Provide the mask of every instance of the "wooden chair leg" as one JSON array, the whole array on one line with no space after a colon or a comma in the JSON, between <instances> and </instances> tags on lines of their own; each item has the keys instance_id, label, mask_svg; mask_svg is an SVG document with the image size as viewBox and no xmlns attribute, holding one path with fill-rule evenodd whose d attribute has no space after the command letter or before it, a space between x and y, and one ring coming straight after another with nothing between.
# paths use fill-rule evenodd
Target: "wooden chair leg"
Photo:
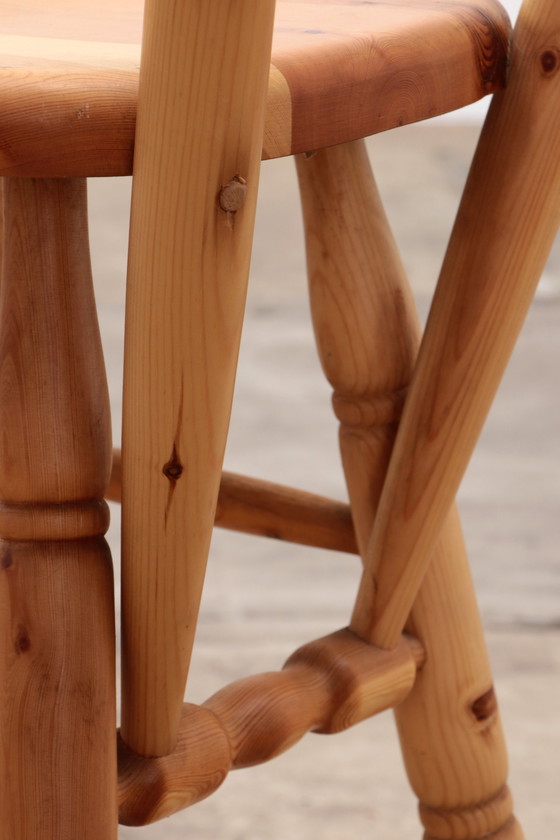
<instances>
[{"instance_id":1,"label":"wooden chair leg","mask_svg":"<svg viewBox=\"0 0 560 840\"><path fill-rule=\"evenodd\" d=\"M300 156L296 160L304 217L310 299L316 341L323 369L334 390L333 408L340 422L340 443L358 544L363 556L367 547L418 346L419 324L404 270L377 191L364 142L360 141L321 150L309 157Z\"/></svg>"},{"instance_id":2,"label":"wooden chair leg","mask_svg":"<svg viewBox=\"0 0 560 840\"><path fill-rule=\"evenodd\" d=\"M188 3L160 0L147 3L137 124L126 319L123 442L123 705L121 734L128 747L144 756L167 755L175 746L219 488L243 315L257 191L274 10L274 1L225 3L220 0L197 0Z\"/></svg>"},{"instance_id":3,"label":"wooden chair leg","mask_svg":"<svg viewBox=\"0 0 560 840\"><path fill-rule=\"evenodd\" d=\"M0 721L2 744L0 755L0 832L11 840L109 840L117 834L114 654L114 612L111 557L103 536L108 526L108 510L103 498L110 471L111 446L108 401L89 265L85 182L8 179L4 185L3 271L0 286L0 615L2 639Z\"/></svg>"},{"instance_id":4,"label":"wooden chair leg","mask_svg":"<svg viewBox=\"0 0 560 840\"><path fill-rule=\"evenodd\" d=\"M362 584L351 627L384 647L393 645L414 602L412 621L418 628L431 626L434 640L441 634L445 617L441 599L460 587L460 565L453 565L453 578L443 587L442 561L435 565L431 549L477 438L539 278L560 219L560 63L557 45L560 10L556 2L542 0L523 6L514 34L508 89L494 99L481 138L442 271L368 551ZM487 791L485 809L475 807L475 799L450 813L449 796L435 803L438 794L434 788L422 811L429 838L492 836L501 840L523 837L520 827L511 817L508 791L498 789L497 778L493 792ZM430 670L427 665L424 689L422 679L398 713L409 770L415 784L426 788L426 759L422 754L428 743L430 697L434 709L443 707L428 688ZM480 742L494 739L494 697L490 688L474 704L464 701L458 721L480 728ZM456 767L454 785L469 775L475 785L478 766ZM451 752L452 742L442 736L438 752ZM441 777L449 768L449 786L452 768L440 757ZM433 724L441 731L440 718L430 711ZM430 639L423 638L430 662ZM428 591L440 596L435 603Z\"/></svg>"},{"instance_id":5,"label":"wooden chair leg","mask_svg":"<svg viewBox=\"0 0 560 840\"><path fill-rule=\"evenodd\" d=\"M523 840L523 832L512 814L513 803L506 782L508 769L507 754L493 682L469 566L457 515L454 510L445 523L406 628L420 639L426 648L427 660L409 695L395 710L402 750L410 783L420 801L420 816L426 831L425 840L472 840L488 837L497 840Z\"/></svg>"},{"instance_id":6,"label":"wooden chair leg","mask_svg":"<svg viewBox=\"0 0 560 840\"><path fill-rule=\"evenodd\" d=\"M341 448L358 539L363 552L367 546L418 342L419 329L406 278L379 199L363 143L356 143L321 151L309 159L299 158L298 169L303 202L313 317L322 364L335 391L334 406L341 423ZM409 776L421 803L422 819L431 832L448 823L454 833L432 833L430 837L479 838L511 820L511 801L504 787L507 771L506 752L492 688L492 680L458 519L453 512L445 525L407 629L426 645L427 663L419 672L412 692L396 712ZM521 838L518 832L503 837Z\"/></svg>"},{"instance_id":7,"label":"wooden chair leg","mask_svg":"<svg viewBox=\"0 0 560 840\"><path fill-rule=\"evenodd\" d=\"M522 322L560 218L560 60L555 38L560 22L558 3L542 0L523 7L515 32L508 90L494 100L481 139L442 272L410 405L408 433L402 437L401 466L412 435L430 480L422 483L429 510L417 507L414 515L425 519L428 531L434 529L433 511L443 510L461 475ZM482 807L474 807L477 781L490 765L454 760L454 740L448 736L452 720L446 712L444 680L436 672L432 649L455 671L458 654L464 662L476 663L475 641L464 619L468 599L474 604L471 594L464 595L468 576L464 560L449 565L449 559L436 551L416 599L408 626L418 632L428 650L428 663L410 695L396 712L410 778L415 789L427 791L421 811L427 838L469 838L489 835L496 840L517 840L524 835L511 816L508 790L497 786ZM496 738L494 693L490 688L473 704L467 696L458 708L456 733L477 733L481 743ZM429 752L436 730L443 733L436 743L440 772L440 786L427 787ZM470 807L450 811L449 790L470 785ZM441 630L452 616L463 637L455 653ZM422 468L418 462L408 474L408 485L418 482ZM442 446L456 454L435 464L434 447L442 453ZM381 607L387 606L392 585L386 577ZM430 440L419 441L412 427L427 430ZM442 406L459 405L458 415ZM427 539L416 530L417 545ZM387 608L376 613L395 618ZM400 492L394 483L391 492Z\"/></svg>"}]
</instances>

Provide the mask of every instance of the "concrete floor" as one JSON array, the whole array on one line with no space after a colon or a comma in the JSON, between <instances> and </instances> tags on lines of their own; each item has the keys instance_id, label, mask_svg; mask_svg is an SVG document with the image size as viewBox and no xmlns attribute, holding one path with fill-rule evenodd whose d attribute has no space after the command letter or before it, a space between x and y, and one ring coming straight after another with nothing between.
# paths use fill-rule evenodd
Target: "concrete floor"
<instances>
[{"instance_id":1,"label":"concrete floor","mask_svg":"<svg viewBox=\"0 0 560 840\"><path fill-rule=\"evenodd\" d=\"M527 839L556 840L560 834L560 569L559 565L560 439L560 253L554 251L507 374L461 490L459 498L511 754L511 783ZM307 307L302 236L292 161L282 160L263 165L260 205L247 314L226 467L344 499L345 493L336 446L336 425L330 410L330 394L316 361ZM232 774L212 798L158 825L141 829L121 829L120 838L173 840L183 837L219 840L345 840L374 837L384 840L416 840L420 835L415 802L405 779L391 715L385 714L333 739L312 735L271 764ZM357 562L349 557L216 531L187 698L197 703L237 676L279 667L295 646L346 624L357 581ZM476 137L476 127L422 125L375 138L370 145L373 163L422 313L426 311ZM90 183L93 261L113 407L115 440L119 439L124 284L129 183L123 180ZM118 562L119 525L116 507L110 538Z\"/></svg>"}]
</instances>

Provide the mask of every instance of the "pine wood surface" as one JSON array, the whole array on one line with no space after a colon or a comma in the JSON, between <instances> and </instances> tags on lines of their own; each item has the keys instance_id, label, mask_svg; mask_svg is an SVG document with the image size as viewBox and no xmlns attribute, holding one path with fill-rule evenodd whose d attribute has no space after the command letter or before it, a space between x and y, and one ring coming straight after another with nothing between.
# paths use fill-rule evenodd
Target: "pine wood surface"
<instances>
[{"instance_id":1,"label":"pine wood surface","mask_svg":"<svg viewBox=\"0 0 560 840\"><path fill-rule=\"evenodd\" d=\"M355 631L382 646L390 647L402 631L431 556L431 551L457 490L532 299L560 221L560 52L555 45L560 24L560 7L552 0L536 0L526 4L515 28L508 88L493 100L469 176L436 291L367 554L364 574L351 625Z\"/></svg>"},{"instance_id":2,"label":"pine wood surface","mask_svg":"<svg viewBox=\"0 0 560 840\"><path fill-rule=\"evenodd\" d=\"M516 809L528 837L555 839L560 807L556 795L559 761L555 700L558 696L557 586L554 512L558 483L556 433L559 421L554 359L558 357L558 297L548 298L543 287L524 330L513 363L461 494L467 531L493 661L498 699L510 752L511 780ZM298 241L294 242L295 258L284 246L299 225L294 209L296 198L291 159L262 166L260 190L266 227L258 238L249 311L244 329L245 353L239 372L238 409L230 445L230 468L278 478L304 488L308 480L317 492L327 487L334 497L343 498L333 420L328 415L328 390L315 363L302 280L305 268ZM257 768L230 774L215 795L174 817L143 829L121 828L123 836L172 837L190 832L198 837L319 837L338 840L350 834L412 840L421 836L415 799L407 785L390 714L383 714L332 739L311 734L286 754ZM199 631L189 700L199 703L238 676L275 667L298 644L344 624L353 595L356 561L262 540L216 532L205 591L206 607ZM427 124L380 136L367 144L382 194L400 239L407 244L413 284L423 306L427 301L422 262L425 253L436 262L440 248L431 235L435 229L443 240L450 223L450 211L440 195L448 189L452 205L475 142L476 127ZM112 212L113 190L120 190L125 216L129 201L126 182L91 185L105 197L97 212L102 224L118 225ZM105 243L99 268L106 299L104 315L111 324L115 268ZM440 709L430 695L423 707L436 720ZM418 675L406 706L428 673L428 665ZM114 393L121 387L118 355L114 367ZM113 343L119 342L119 320L114 326ZM314 580L314 593L307 593L308 580ZM447 603L450 589L442 582ZM430 208L421 202L429 194Z\"/></svg>"},{"instance_id":3,"label":"pine wood surface","mask_svg":"<svg viewBox=\"0 0 560 840\"><path fill-rule=\"evenodd\" d=\"M420 817L429 836L457 839L482 837L508 823L512 838L523 838L518 822L512 820L512 801L506 784L508 776L508 758L497 697L460 523L454 510L445 522L407 624L407 630L421 638L430 658L409 695L395 711L405 766L410 783L420 801Z\"/></svg>"},{"instance_id":4,"label":"pine wood surface","mask_svg":"<svg viewBox=\"0 0 560 840\"><path fill-rule=\"evenodd\" d=\"M224 471L221 477L215 517L215 526L231 530L307 545L352 553L358 553L350 509L347 504L329 499L321 496L270 482ZM114 450L111 477L106 497L110 501L121 502L122 488L122 464L120 450ZM2 511L0 507L0 523Z\"/></svg>"},{"instance_id":5,"label":"pine wood surface","mask_svg":"<svg viewBox=\"0 0 560 840\"><path fill-rule=\"evenodd\" d=\"M410 290L376 187L363 140L296 158L304 219L309 288L314 329L320 359L326 376L333 388L333 409L340 423L339 440L360 552L365 552L375 515L417 348L418 323Z\"/></svg>"},{"instance_id":6,"label":"pine wood surface","mask_svg":"<svg viewBox=\"0 0 560 840\"><path fill-rule=\"evenodd\" d=\"M107 391L89 265L85 182L9 179L4 185L3 275L0 285L0 407L2 431L0 459L0 619L2 623L1 685L0 822L2 836L14 840L71 840L79 836L90 840L116 837L114 607L110 553L103 536L108 526L108 512L103 497L110 470L110 428Z\"/></svg>"},{"instance_id":7,"label":"pine wood surface","mask_svg":"<svg viewBox=\"0 0 560 840\"><path fill-rule=\"evenodd\" d=\"M121 734L128 745L143 756L165 755L174 749L192 648L221 475L245 301L257 193L274 2L224 4L219 0L198 0L185 6L171 0L147 5L133 185L126 312L123 417L123 511L122 528L123 704Z\"/></svg>"},{"instance_id":8,"label":"pine wood surface","mask_svg":"<svg viewBox=\"0 0 560 840\"><path fill-rule=\"evenodd\" d=\"M94 608L91 615L87 615L84 622L84 634L99 632L102 640L100 657L92 664L81 660L77 670L80 681L82 677L81 668L84 668L88 678L90 678L92 666L95 673L94 679L100 683L106 700L109 696L109 701L103 703L103 713L96 718L93 725L98 726L103 736L103 749L99 750L95 772L102 776L107 765L107 733L108 729L107 708L111 708L111 696L112 688L109 664L111 656L111 648L112 630L107 619L109 612L107 605L110 598L110 569L101 534L105 526L104 509L103 504L100 500L100 490L106 482L108 461L107 456L107 442L108 438L107 429L100 430L104 423L100 420L97 424L97 435L90 430L82 430L81 441L89 440L94 442L94 453L101 454L101 469L97 466L91 469L91 476L78 475L76 480L71 480L68 485L55 486L49 483L55 472L52 468L52 463L49 459L54 451L56 460L60 456L65 467L63 451L64 447L60 445L62 441L57 439L53 446L50 440L44 445L44 430L36 420L34 428L32 420L29 426L27 422L28 417L37 416L31 407L25 407L22 416L26 419L18 431L22 436L29 435L34 441L38 441L42 460L46 465L44 471L43 480L46 502L41 496L37 503L29 500L29 489L30 483L28 473L31 473L31 468L23 471L22 498L15 501L9 495L3 502L1 513L3 522L12 541L25 541L31 535L32 539L39 543L36 547L36 552L32 559L40 559L44 574L44 586L46 592L61 592L66 589L70 580L70 588L74 588L78 604L86 597L86 590L89 598L93 592L92 604ZM435 791L432 798L424 796L421 808L421 815L426 828L426 839L431 840L445 838L445 840L457 840L485 836L491 836L501 840L521 840L522 836L521 830L511 816L511 801L509 793L502 783L505 775L505 757L501 742L501 735L497 719L495 703L491 687L473 699L470 695L463 697L464 706L463 711L470 713L469 724L473 732L479 736L479 740L483 739L491 755L489 759L484 759L479 766L462 775L465 781L455 787L452 795L447 788L443 801L440 789ZM407 613L407 606L413 605L413 612L409 627L420 628L424 622L424 631L429 635L428 625L431 620L439 637L444 625L441 612L433 613L429 597L422 605L422 593L431 578L433 595L437 587L442 585L444 574L439 572L440 576L437 582L431 571L425 576L425 568L418 564L413 567L412 574L413 582L408 581L408 589L404 586L404 592L398 591L398 586L388 585L386 577L382 582L381 589L377 585L377 578L375 596L385 610L378 624L379 613L374 620L364 620L365 611L377 603L362 585L356 610L353 617L352 626L362 635L390 648L396 641L397 628L401 626ZM497 360L495 368L491 367L488 377L482 384L482 396L479 401L475 392L475 406L471 414L467 416L466 424L468 431L464 438L459 436L459 457L442 479L438 476L444 489L440 491L445 500L437 502L442 506L452 498L456 481L453 477L461 473L461 458L466 461L467 455L470 451L472 440L474 436L473 428L480 425L487 409L487 405L507 356L515 338L516 333L528 303L532 289L530 283L520 291L514 287L509 304L513 312L499 307L500 317L505 311L504 320L508 314L512 316L506 331L505 340L492 340L488 343L481 341L484 353L488 354L493 351ZM537 30L531 17L528 13L527 18L522 20L517 44L526 49L528 53L533 55L537 54L538 67L541 78L538 85L525 85L524 79L519 83L519 77L515 75L516 67L514 62L513 82L514 90L521 90L527 94L520 96L521 106L518 111L517 104L510 112L508 103L509 99L505 98L505 105L500 104L495 110L498 114L501 107L506 116L501 115L507 126L527 125L527 111L531 112L531 103L536 100L539 106L546 104L547 96L540 96L540 90L544 83L553 88L555 105L558 101L558 89L556 80L558 63L558 51L553 40L545 48L541 47L543 42L532 34ZM514 238L521 240L521 248L525 247L525 252L514 252L513 261L520 265L536 278L553 234L557 228L560 211L557 200L549 199L546 194L543 203L536 201L534 192L529 189L523 191L521 198L523 203L529 206L529 216L521 214L521 219L518 223L519 227L513 229ZM410 715L411 738L414 743L413 747L408 746L406 731L407 723L407 711L403 712L401 728L405 750L413 757L408 759L410 767L418 759L419 787L425 790L425 768L420 767L426 755L419 759L422 752L421 742L424 736L425 720L425 710L419 707L426 705L426 696L419 696L416 701L416 706ZM474 323L480 324L478 310L469 323L468 318L468 306L465 306L464 290L459 284L459 293L449 292L449 287L445 288L446 266L443 275L444 280L443 291L439 292L435 308L436 315L432 315L432 321L438 321L437 313L439 305L439 324L443 323L447 324L446 318L456 327L457 323L456 315L459 311L462 317L466 308L467 312L467 324L460 322L458 332L461 338L464 330L467 334ZM500 169L495 163L499 156L493 139L488 141L484 139L473 171L474 173L470 186L478 181L484 183L488 180L491 182L489 195L494 195L495 191L500 192L505 191L504 182ZM15 557L16 563L16 571L19 571L23 585L19 588L15 574L13 576L10 600L21 600L23 592L32 603L34 596L32 581L39 586L43 574L28 577L25 571L27 554L25 550L20 557L19 546L14 549L13 555L8 545L8 554L4 554L4 570L9 574ZM100 402L99 397L103 389L103 385L90 379L86 380L91 390L80 388L78 384L80 380L74 373L73 380L63 371L62 375L53 373L56 367L49 356L47 368L47 377L58 378L56 383L63 382L61 393L65 397L66 378L72 381L72 386L83 400L84 389L87 393L85 403L98 406ZM52 609L53 599L47 599L41 594L33 605L33 614L44 615L44 627L39 620L37 625L42 636L49 640L49 654L51 645L56 645L60 640L60 635L51 630L55 622ZM496 296L500 302L505 299L512 290L505 282L502 286L502 276L496 266L505 265L504 273L510 272L511 264L507 263L506 255L498 250L498 255L489 260L490 266L489 272L492 276L492 281L496 283ZM542 161L542 152L541 141L535 142L533 137L525 147L525 138L519 138L519 134L512 130L510 134L506 135L509 140L513 136L513 150L512 155L519 153L519 142L523 148L525 157L521 156L524 162L534 154L540 153ZM558 143L551 144L550 157L545 155L546 164L543 168L546 172L546 181L550 179L553 189L557 187L559 178L558 151ZM458 238L467 230L466 239L468 244L472 233L470 228L471 220L478 208L476 203L472 204L468 188L463 208L467 220L463 230L461 216L456 229ZM247 693L251 695L251 690L245 692L248 684L244 683L240 690L243 695L243 703L233 696L234 719L239 714L243 720L237 722L240 734L239 741L243 741L243 734L247 731L244 706ZM274 675L271 685L270 698L276 698L286 689L285 694L289 698L293 689L293 681L283 675ZM438 328L437 323L429 340L433 345L428 344L428 350L423 351L425 355L421 357L421 364L429 364L422 361L426 356L430 359L430 352L439 360L444 354L438 335L447 332ZM551 116L552 108L543 107L538 117L541 121L539 135L545 129L550 129L552 135L556 137L558 133L557 117ZM227 696L229 688L219 693L219 699L211 698L208 704L216 715L216 709L222 709L222 717L228 717L232 692ZM458 530L455 524L444 523L444 515L438 510L436 505L436 512L439 516L429 521L426 526L427 530L432 529L432 536L442 529L445 535L447 527L457 534ZM66 563L66 551L73 552L75 546L81 561L87 561L86 585L82 587L80 576L82 572L81 566L78 574L73 562ZM174 447L171 457L163 467L168 469L166 476L173 479L173 493L177 481L181 476L181 470L177 473L170 473L169 469L182 470L182 464ZM545 176L540 168L534 169L532 162L526 166L522 166L522 176L533 179L536 183L535 190L542 186ZM454 280L454 270L465 256L460 245L454 253L455 241L452 241L448 258L450 266L449 273ZM389 399L387 407L384 401L380 408L376 404L373 408L375 416L379 411L383 417L389 416L389 424L394 421L390 420L398 408L398 402L394 405L395 401ZM457 375L457 369L453 368L452 373L449 372L456 360L448 365L447 359L438 370L439 381L453 380L453 388ZM28 817L23 815L24 808L16 809L12 806L12 810L16 815L16 819L20 821L18 828L21 837L27 836L31 830L26 822ZM236 213L235 201L231 206L235 209L230 211L229 199L224 198L224 202L221 207L221 211L225 213L229 229L233 230L237 222L237 217L232 218L232 214ZM461 756L457 756L455 746L451 749L447 740L442 753L443 757L442 762L448 771L451 756L461 763ZM369 576L370 580L374 577L371 571L372 567L376 575L380 567L378 562L371 562L372 550L370 545L366 550L366 565L366 571L364 579ZM550 29L556 31L558 25L557 14L550 5L543 1L540 5L540 9L548 12ZM164 791L163 797L171 802L173 810L181 795L175 788L174 780L169 788ZM24 655L28 649L29 638L25 633L21 633L19 624L17 630L16 648L19 644L19 652ZM68 629L65 634L65 638L71 635L78 619L76 611L71 609L64 616L63 621L68 620ZM299 730L297 723L294 727L295 710L286 726L287 735L286 741L292 742ZM109 814L100 819L103 823L100 828L99 819L96 828L91 830L91 836L99 836L99 831L103 833L113 816L110 808ZM31 363L32 383L35 379L36 390L41 396L43 384L42 377L46 375L42 369L38 376ZM460 573L455 572L448 582L449 588L463 591L460 584L463 580ZM58 545L50 546L44 556L41 552L41 544L42 540L65 541L62 551ZM317 706L321 707L320 697L322 693L322 688L314 699L319 702L309 703L309 718L316 715ZM302 685L306 699L310 700L316 687L304 679ZM492 295L492 288L489 296L490 302L486 311L481 307L483 311L482 323L485 327L484 316L489 320L487 313L490 309L496 309L496 298ZM72 705L65 706L57 694L52 707L67 709L70 715L72 710ZM137 726L143 738L145 720L138 719L131 725L130 732ZM492 228L493 217L483 215L482 224L490 228L494 237L496 230ZM288 672L291 667L297 676L296 683L300 676L299 663L297 659L288 664ZM53 516L52 505L67 506L68 517L61 515L58 509ZM168 724L170 717L165 709L157 724L158 728L163 720L163 729ZM295 705L299 714L305 705L296 690L294 696L297 701ZM241 181L235 177L228 184L233 187L236 196L239 192ZM504 227L503 218L499 216L502 209L498 201L498 208L496 225L500 228ZM195 781L195 787L199 790L206 791L211 784ZM215 478L220 470L212 463L214 479L214 498L217 492L216 487L217 482ZM94 494L97 498L92 502L88 501L87 488L94 487ZM82 456L81 452L77 453L78 447L69 446L75 461ZM76 651L72 648L69 654L66 650L61 656L64 662L67 655L73 658L77 658ZM60 557L63 561L61 565L62 571L60 578L57 571L52 572ZM460 790L460 795L463 800L467 800L469 804L463 807L457 804L458 796L457 790ZM50 744L41 755L45 763L52 750ZM284 748L284 740L280 748L274 747L264 753L273 755ZM71 485L73 495L70 502L63 501L62 497L68 494L68 489ZM463 662L457 666L457 680L463 678ZM421 372L418 376L418 380L426 382L427 374L420 365ZM385 596L384 592L397 590L397 596L391 595L391 604ZM170 812L168 804L158 811L158 817ZM203 563L196 561L196 574L203 573ZM250 761L243 758L239 760L240 766L252 762L252 753L249 749ZM145 769L153 766L150 759L145 764L143 759L137 759ZM472 644L473 650L479 645L476 628ZM92 785L93 793L88 790L88 795L92 797L92 803L99 789ZM479 657L483 663L485 656L484 651L478 650L473 658ZM60 345L53 339L54 333L49 333L49 340L57 349ZM428 787L432 786L433 791L437 786L436 782L433 777L429 778ZM217 738L220 742L218 751L227 752L222 739ZM427 541L420 546L427 552L428 538L422 533L422 538ZM77 645L83 648L85 639L78 635ZM467 370L473 363L473 357L467 354ZM350 717L351 722L360 719L361 715L352 713ZM2 348L1 358L10 357L10 352ZM463 387L463 379L469 385L469 376L462 376L459 388ZM489 794L489 787L488 778L494 780L494 788ZM181 706L179 718L182 720L186 713L185 707ZM519 192L520 182L514 181L512 189ZM388 573L399 579L399 568ZM211 516L206 516L205 526L211 527ZM413 411L418 411L418 405L419 397L416 403L412 399ZM96 806L88 801L88 809L93 813ZM47 265L50 265L48 252L43 252ZM220 768L215 774L216 779L221 779L222 772ZM500 152L503 145L503 136L498 133L498 137L500 141ZM29 306L31 296L27 285L27 305ZM366 646L368 651L378 654L379 650ZM85 727L92 725L90 716L85 721ZM476 780L477 790L472 794L473 780ZM51 549L54 553L55 564L50 563L51 557ZM365 407L366 416L372 407L369 403ZM31 507L30 515L26 517L25 507ZM263 715L270 711L269 706L265 704ZM258 736L257 730L258 747L262 749L262 741ZM428 485L432 473L431 464L428 473ZM512 196L506 192L505 199L512 201ZM406 687L406 694L410 690L411 684L409 680ZM161 795L161 791L166 785L162 782L162 788L158 788L157 793ZM36 355L31 351L27 356L34 359ZM323 705L328 706L331 712L331 704L325 700ZM182 736L181 726L179 726L179 744ZM102 571L96 572L98 564L93 561L100 561L99 567ZM495 117L493 112L490 117L490 126ZM506 161L511 167L511 161L506 153ZM15 776L18 785L22 774ZM127 753L125 757L125 763L129 761L130 757ZM65 336L63 336L60 346L64 346ZM147 774L152 779L151 770L147 769ZM412 385L417 388L421 391L422 385ZM447 570L450 566L446 558L445 562ZM204 766L204 773L208 774L208 767ZM480 232L477 227L474 233L478 236ZM477 670L478 679L481 679L481 672ZM114 830L111 824L108 835ZM432 564L437 564L432 554ZM395 697L391 696L390 702L394 703ZM347 717L345 712L342 716L345 722ZM54 385L50 390L58 392ZM79 406L83 416L83 404ZM437 416L437 404L433 411ZM58 609L59 596L55 600ZM276 729L282 733L282 725ZM70 825L70 819L66 817L66 823ZM58 812L53 819L59 820ZM89 731L81 736L87 738ZM196 438L198 439L200 430L197 430ZM264 683L253 683L261 687ZM233 738L227 734L231 744ZM91 546L93 555L88 554ZM68 475L69 471L65 470L63 475ZM494 176L494 180L489 176L489 172ZM228 412L220 412L221 417ZM8 457L7 462L10 467L11 462ZM433 497L427 501L434 503ZM252 718L247 723L255 723ZM57 412L60 413L60 406L57 406ZM311 725L307 724L305 729L309 729ZM520 84L520 88L515 88L516 84ZM483 155L489 155L489 161ZM66 247L60 253L66 253ZM16 493L19 486L16 481ZM441 702L441 693L437 702ZM527 41L522 41L527 34ZM474 269L480 268L478 263ZM472 620L476 625L476 617ZM210 740L212 736L212 730L210 730ZM104 789L102 797L107 793ZM157 803L156 810L161 807ZM76 366L81 368L79 361ZM468 605L467 612L472 608ZM488 196L483 193L483 199ZM9 292L12 286L7 286ZM448 314L453 312L453 318ZM477 357L476 351L474 357L475 361ZM92 417L87 412L85 416ZM177 756L172 756L173 762ZM476 799L476 805L471 803ZM17 700L13 705L17 707ZM105 416L104 410L100 413ZM212 475L209 483L212 484ZM404 702L403 709L407 708ZM268 732L268 719L266 728ZM149 747L143 746L147 751ZM557 87L552 87L555 82ZM393 579L390 584L395 584ZM46 708L44 703L41 708ZM488 129L489 135L492 129ZM497 273L498 279L494 279ZM412 604L416 596L416 602ZM455 445L458 440L454 439ZM438 713L436 708L433 712ZM17 515L15 510L17 504ZM22 259L22 264L26 261ZM44 604L48 600L48 605ZM547 223L543 224L544 219ZM65 240L64 245L68 244Z\"/></svg>"},{"instance_id":9,"label":"pine wood surface","mask_svg":"<svg viewBox=\"0 0 560 840\"><path fill-rule=\"evenodd\" d=\"M341 450L359 544L365 553L369 541L419 341L419 325L406 277L382 206L363 142L327 149L297 161L305 224L307 256L313 319L320 356L326 375L335 390L333 404L340 423ZM425 645L427 660L407 698L396 709L402 747L410 781L421 802L421 814L426 828L437 832L442 824L453 833L435 836L474 838L490 833L511 819L511 798L504 793L507 770L505 746L492 685L492 678L458 518L454 512L444 525L406 629Z\"/></svg>"},{"instance_id":10,"label":"pine wood surface","mask_svg":"<svg viewBox=\"0 0 560 840\"><path fill-rule=\"evenodd\" d=\"M301 152L351 140L461 107L501 87L504 77L509 24L502 8L492 0L480 0L468 6L458 0L420 2L416 0L390 0L384 3L361 3L350 0L307 1L281 0L278 4L268 93L263 152L265 158ZM97 3L65 0L0 1L0 76L0 175L82 176L131 174L141 34L141 0L101 0Z\"/></svg>"},{"instance_id":11,"label":"pine wood surface","mask_svg":"<svg viewBox=\"0 0 560 840\"><path fill-rule=\"evenodd\" d=\"M249 676L223 688L201 705L183 704L176 747L172 755L156 758L144 758L129 750L121 740L119 744L119 807L121 824L142 825L161 819L206 797L222 783L230 769L252 766L272 759L291 747L310 730L327 734L339 732L402 701L411 690L417 671L425 663L424 652L416 640L403 638L392 652L374 648L344 629L305 645L291 655L281 671Z\"/></svg>"}]
</instances>

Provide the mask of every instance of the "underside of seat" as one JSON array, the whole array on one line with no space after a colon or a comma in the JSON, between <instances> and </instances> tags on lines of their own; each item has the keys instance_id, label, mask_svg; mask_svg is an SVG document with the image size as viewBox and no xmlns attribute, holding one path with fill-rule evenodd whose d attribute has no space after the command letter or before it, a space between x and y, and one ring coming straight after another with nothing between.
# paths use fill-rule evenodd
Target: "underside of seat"
<instances>
[{"instance_id":1,"label":"underside of seat","mask_svg":"<svg viewBox=\"0 0 560 840\"><path fill-rule=\"evenodd\" d=\"M306 152L359 138L459 108L501 88L505 81L509 24L503 8L493 0L478 0L467 5L457 0L388 0L380 3L357 0L279 0L277 8L263 149L263 159ZM131 174L132 167L142 20L142 0L103 0L93 3L82 0L54 0L47 5L40 0L0 1L0 174L12 176L111 176Z\"/></svg>"}]
</instances>

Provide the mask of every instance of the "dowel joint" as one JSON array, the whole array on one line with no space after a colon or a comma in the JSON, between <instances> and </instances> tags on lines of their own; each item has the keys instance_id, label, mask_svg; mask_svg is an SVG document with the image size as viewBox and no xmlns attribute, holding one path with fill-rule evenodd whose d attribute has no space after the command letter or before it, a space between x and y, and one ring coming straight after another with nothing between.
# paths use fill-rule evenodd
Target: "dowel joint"
<instances>
[{"instance_id":1,"label":"dowel joint","mask_svg":"<svg viewBox=\"0 0 560 840\"><path fill-rule=\"evenodd\" d=\"M244 205L247 195L247 182L241 175L236 174L227 184L221 187L218 196L218 202L220 209L226 213L229 226L233 228L234 219L237 212Z\"/></svg>"}]
</instances>

